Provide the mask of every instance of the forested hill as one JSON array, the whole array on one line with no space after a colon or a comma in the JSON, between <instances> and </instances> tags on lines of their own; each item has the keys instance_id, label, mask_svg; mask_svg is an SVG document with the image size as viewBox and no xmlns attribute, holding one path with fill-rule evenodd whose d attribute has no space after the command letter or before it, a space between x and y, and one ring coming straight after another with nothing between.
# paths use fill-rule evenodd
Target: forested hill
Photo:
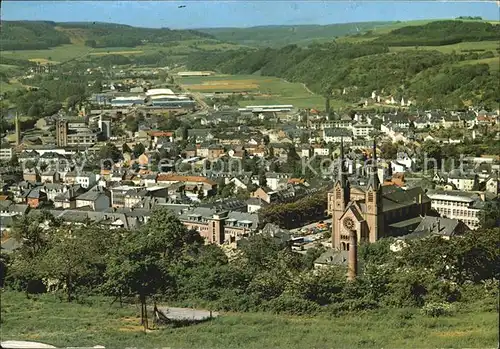
<instances>
[{"instance_id":1,"label":"forested hill","mask_svg":"<svg viewBox=\"0 0 500 349\"><path fill-rule=\"evenodd\" d=\"M402 97L406 100L410 99L423 106L461 108L465 105L481 105L497 109L500 98L498 56L498 49L495 41L482 41L489 44L489 49L476 48L463 50L442 46L421 48L415 47L394 47L385 42L384 38L404 37L408 39L417 36L412 34L404 36L400 33L425 33L429 31L425 28L413 27L382 35L377 39L358 42L334 42L311 45L306 48L290 45L277 49L268 48L255 50L246 50L218 53L195 54L189 57L187 64L189 69L204 70L214 70L231 74L257 74L280 77L290 81L305 83L312 90L327 97L344 99L350 102L359 102L361 98L370 96L372 91L376 90L386 95L392 95L397 99ZM470 40L468 23L452 26L458 29L451 33L447 22L440 22L442 27L441 32L448 31L458 40ZM491 39L491 30L475 31L476 41ZM425 37L419 36L418 40L422 45L426 44ZM435 36L430 35L428 45L434 43Z\"/></svg>"},{"instance_id":2,"label":"forested hill","mask_svg":"<svg viewBox=\"0 0 500 349\"><path fill-rule=\"evenodd\" d=\"M363 33L367 31L397 23L398 22L360 22L358 23L344 23L324 25L290 25L260 26L245 28L206 28L198 29L199 31L213 35L216 39L227 42L231 42L243 45L259 47L278 47L285 46L289 44L307 45L313 42L319 42L342 36L359 33Z\"/></svg>"},{"instance_id":3,"label":"forested hill","mask_svg":"<svg viewBox=\"0 0 500 349\"><path fill-rule=\"evenodd\" d=\"M46 21L2 21L0 36L0 47L4 50L19 50L17 49L29 50L44 49L70 43L70 38L65 34L55 30L55 23Z\"/></svg>"},{"instance_id":4,"label":"forested hill","mask_svg":"<svg viewBox=\"0 0 500 349\"><path fill-rule=\"evenodd\" d=\"M409 46L422 45L429 46L453 44L463 42L472 42L490 40L500 40L500 25L496 25L486 22L470 21L472 22L456 21L436 21L420 26L409 26L396 29L387 34L377 38L376 42L390 46Z\"/></svg>"},{"instance_id":5,"label":"forested hill","mask_svg":"<svg viewBox=\"0 0 500 349\"><path fill-rule=\"evenodd\" d=\"M205 38L213 38L210 34L200 32L193 30L173 30L166 28L155 29L134 27L126 25L93 22L85 23L59 23L47 21L3 21L0 36L0 44L3 50L28 50L45 49L58 46L63 44L78 43L94 47L135 47L147 43L164 43L182 40Z\"/></svg>"}]
</instances>

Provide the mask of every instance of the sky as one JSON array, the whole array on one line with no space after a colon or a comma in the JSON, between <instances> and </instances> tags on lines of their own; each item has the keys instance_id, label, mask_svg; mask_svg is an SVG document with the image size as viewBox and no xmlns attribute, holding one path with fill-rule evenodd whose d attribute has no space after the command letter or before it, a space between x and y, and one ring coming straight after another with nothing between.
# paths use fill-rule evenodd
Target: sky
<instances>
[{"instance_id":1,"label":"sky","mask_svg":"<svg viewBox=\"0 0 500 349\"><path fill-rule=\"evenodd\" d=\"M1 8L1 16L3 20L47 20L59 22L90 21L107 22L154 28L165 27L174 29L220 27L243 27L269 25L324 24L373 21L382 21L454 18L460 16L480 16L485 19L500 20L499 7L497 3L484 1L471 2L461 1L384 1L314 1L310 0L300 1L271 1L267 0L253 1L236 0L230 1L205 1L189 0L181 2L175 1L24 1L3 0ZM185 8L178 8L182 4Z\"/></svg>"}]
</instances>

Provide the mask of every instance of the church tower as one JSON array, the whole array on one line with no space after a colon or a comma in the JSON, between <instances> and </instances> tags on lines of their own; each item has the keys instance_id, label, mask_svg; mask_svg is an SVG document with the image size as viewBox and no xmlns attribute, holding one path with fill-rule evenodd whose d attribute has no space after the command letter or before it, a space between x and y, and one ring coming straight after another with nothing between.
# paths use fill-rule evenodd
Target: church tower
<instances>
[{"instance_id":1,"label":"church tower","mask_svg":"<svg viewBox=\"0 0 500 349\"><path fill-rule=\"evenodd\" d=\"M339 167L337 179L335 183L331 201L332 223L332 248L340 248L340 219L350 201L350 187L345 166L343 139L341 138L339 161Z\"/></svg>"},{"instance_id":2,"label":"church tower","mask_svg":"<svg viewBox=\"0 0 500 349\"><path fill-rule=\"evenodd\" d=\"M376 241L381 237L383 237L384 223L382 205L382 186L379 179L378 174L376 151L376 141L374 138L373 145L373 149L372 160L370 165L369 178L368 184L365 195L366 213L365 218L368 228L368 236L361 236L361 240L367 240L372 243Z\"/></svg>"}]
</instances>

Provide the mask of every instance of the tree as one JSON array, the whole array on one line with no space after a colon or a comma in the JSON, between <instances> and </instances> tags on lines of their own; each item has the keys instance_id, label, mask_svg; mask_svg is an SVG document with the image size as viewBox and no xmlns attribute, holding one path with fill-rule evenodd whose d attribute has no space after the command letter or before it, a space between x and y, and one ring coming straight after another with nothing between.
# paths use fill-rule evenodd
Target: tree
<instances>
[{"instance_id":1,"label":"tree","mask_svg":"<svg viewBox=\"0 0 500 349\"><path fill-rule=\"evenodd\" d=\"M141 305L141 321L146 330L148 325L146 304L147 298L161 291L166 292L173 287L167 282L169 278L168 274L170 268L181 260L185 254L188 254L203 244L203 240L196 231L188 231L173 212L164 208L158 208L153 211L148 222L142 229L126 233L118 245L118 248L109 256L106 272L106 289L113 291L115 295L138 295Z\"/></svg>"},{"instance_id":2,"label":"tree","mask_svg":"<svg viewBox=\"0 0 500 349\"><path fill-rule=\"evenodd\" d=\"M137 158L145 152L145 146L141 143L136 143L133 148L133 153L135 158Z\"/></svg>"},{"instance_id":3,"label":"tree","mask_svg":"<svg viewBox=\"0 0 500 349\"><path fill-rule=\"evenodd\" d=\"M84 44L84 45L92 48L96 48L97 46L97 44L95 40L86 40Z\"/></svg>"},{"instance_id":4,"label":"tree","mask_svg":"<svg viewBox=\"0 0 500 349\"><path fill-rule=\"evenodd\" d=\"M85 226L83 227L73 228L63 227L56 230L52 235L50 239L50 247L43 256L38 273L40 276L61 281L65 288L67 301L71 303L77 285L82 283L89 287L89 279L92 279L99 270L103 270L105 249L105 245L101 238L109 232L104 232L95 226Z\"/></svg>"},{"instance_id":5,"label":"tree","mask_svg":"<svg viewBox=\"0 0 500 349\"><path fill-rule=\"evenodd\" d=\"M99 158L102 160L106 160L110 159L114 163L118 162L121 158L121 156L122 156L120 151L115 145L111 143L108 143L100 149L99 154Z\"/></svg>"},{"instance_id":6,"label":"tree","mask_svg":"<svg viewBox=\"0 0 500 349\"><path fill-rule=\"evenodd\" d=\"M264 171L262 171L259 175L259 186L263 187L266 186L267 186L267 180L266 175Z\"/></svg>"},{"instance_id":7,"label":"tree","mask_svg":"<svg viewBox=\"0 0 500 349\"><path fill-rule=\"evenodd\" d=\"M497 198L497 200L491 201L486 202L483 208L480 212L479 216L481 227L484 229L489 229L494 228L500 226L500 202Z\"/></svg>"},{"instance_id":8,"label":"tree","mask_svg":"<svg viewBox=\"0 0 500 349\"><path fill-rule=\"evenodd\" d=\"M15 221L12 231L12 237L22 245L16 250L13 255L13 262L11 268L11 274L24 286L27 297L29 291L30 285L37 280L41 279L39 273L41 262L45 253L49 247L49 239L47 232L59 226L59 222L49 213L45 211L39 211L34 214L29 216L22 216Z\"/></svg>"}]
</instances>

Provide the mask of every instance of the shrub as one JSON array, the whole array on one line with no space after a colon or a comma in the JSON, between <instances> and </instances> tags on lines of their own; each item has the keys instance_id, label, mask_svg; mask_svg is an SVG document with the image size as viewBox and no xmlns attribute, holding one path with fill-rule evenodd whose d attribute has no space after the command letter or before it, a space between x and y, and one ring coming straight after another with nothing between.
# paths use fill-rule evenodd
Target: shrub
<instances>
[{"instance_id":1,"label":"shrub","mask_svg":"<svg viewBox=\"0 0 500 349\"><path fill-rule=\"evenodd\" d=\"M262 305L263 310L273 312L278 314L283 313L293 315L312 315L318 313L320 310L320 306L314 302L302 299L297 297L287 295L283 295L279 297L271 300L267 302Z\"/></svg>"},{"instance_id":2,"label":"shrub","mask_svg":"<svg viewBox=\"0 0 500 349\"><path fill-rule=\"evenodd\" d=\"M448 303L429 302L422 307L422 313L425 315L433 317L445 316L449 316L453 314L454 309L452 305Z\"/></svg>"}]
</instances>

